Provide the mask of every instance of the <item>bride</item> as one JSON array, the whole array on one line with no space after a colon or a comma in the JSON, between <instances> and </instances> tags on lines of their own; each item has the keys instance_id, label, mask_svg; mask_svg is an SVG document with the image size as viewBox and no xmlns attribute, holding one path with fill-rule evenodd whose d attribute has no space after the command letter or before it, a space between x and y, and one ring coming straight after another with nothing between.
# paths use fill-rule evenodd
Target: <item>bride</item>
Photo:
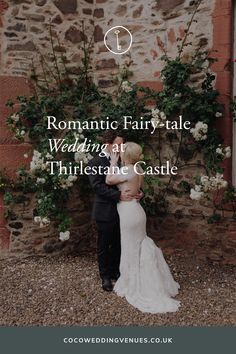
<instances>
[{"instance_id":1,"label":"bride","mask_svg":"<svg viewBox=\"0 0 236 354\"><path fill-rule=\"evenodd\" d=\"M121 249L120 276L115 285L114 290L119 296L124 297L129 303L143 312L156 313L175 312L180 305L180 301L170 298L178 294L179 285L173 278L169 268L163 256L161 249L156 246L152 239L146 235L146 215L138 200L134 198L130 201L120 201L117 206L120 219L121 237ZM120 191L126 191L135 196L143 185L143 176L134 171L134 164L142 159L142 148L138 144L129 141L125 145L124 152L119 153L123 166L118 173L113 173L115 165L116 167L119 157L118 153L111 153L111 159L110 172L106 177L106 183L109 185L117 185Z\"/></svg>"}]
</instances>

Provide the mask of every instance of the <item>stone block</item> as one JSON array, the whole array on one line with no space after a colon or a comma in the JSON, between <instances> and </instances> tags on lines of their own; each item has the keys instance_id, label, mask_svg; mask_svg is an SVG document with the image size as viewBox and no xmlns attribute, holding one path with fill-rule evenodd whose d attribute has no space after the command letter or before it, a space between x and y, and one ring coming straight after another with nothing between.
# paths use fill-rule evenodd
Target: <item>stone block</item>
<instances>
[{"instance_id":1,"label":"stone block","mask_svg":"<svg viewBox=\"0 0 236 354\"><path fill-rule=\"evenodd\" d=\"M97 8L99 9L95 9L94 12L94 17L99 18L103 18L104 16L104 12L103 8Z\"/></svg>"},{"instance_id":2,"label":"stone block","mask_svg":"<svg viewBox=\"0 0 236 354\"><path fill-rule=\"evenodd\" d=\"M77 0L53 0L53 1L55 5L63 14L67 14L76 13L77 9Z\"/></svg>"},{"instance_id":3,"label":"stone block","mask_svg":"<svg viewBox=\"0 0 236 354\"><path fill-rule=\"evenodd\" d=\"M28 79L22 77L8 76L0 76L0 105L5 105L8 99L10 99L15 100L17 96L24 95L30 95L31 91L30 88L30 84L28 80Z\"/></svg>"},{"instance_id":4,"label":"stone block","mask_svg":"<svg viewBox=\"0 0 236 354\"><path fill-rule=\"evenodd\" d=\"M10 234L9 230L8 230L4 227L0 227L0 253L5 252L9 250L10 242Z\"/></svg>"}]
</instances>

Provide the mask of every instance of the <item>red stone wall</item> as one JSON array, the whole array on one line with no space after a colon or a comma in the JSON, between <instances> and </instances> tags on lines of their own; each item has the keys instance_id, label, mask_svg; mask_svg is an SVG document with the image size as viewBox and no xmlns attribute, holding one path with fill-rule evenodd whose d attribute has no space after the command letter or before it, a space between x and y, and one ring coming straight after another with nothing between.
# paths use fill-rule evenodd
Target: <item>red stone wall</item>
<instances>
[{"instance_id":1,"label":"red stone wall","mask_svg":"<svg viewBox=\"0 0 236 354\"><path fill-rule=\"evenodd\" d=\"M6 117L13 111L6 107L6 103L8 99L15 100L16 97L23 94L28 95L30 92L29 85L28 81L24 78L18 77L14 77L0 76L0 164L1 170L5 170L9 177L14 178L15 176L15 171L17 167L25 165L26 161L23 155L30 151L30 144L20 144L17 140L13 138L6 124ZM3 254L9 251L10 245L10 231L6 227L6 221L4 217L4 211L3 198L1 193L0 195L0 254Z\"/></svg>"},{"instance_id":2,"label":"red stone wall","mask_svg":"<svg viewBox=\"0 0 236 354\"><path fill-rule=\"evenodd\" d=\"M217 127L223 136L227 146L232 146L232 116L230 110L230 105L232 96L233 74L233 17L234 9L232 0L217 0L212 17L213 21L213 47L214 55L218 60L212 67L213 71L217 74L216 87L220 93L220 100L224 105L225 109L224 122ZM232 159L225 159L225 178L232 183Z\"/></svg>"},{"instance_id":3,"label":"red stone wall","mask_svg":"<svg viewBox=\"0 0 236 354\"><path fill-rule=\"evenodd\" d=\"M120 59L115 58L104 50L103 35L108 28L117 24L128 25L136 37L132 53L132 59L134 63L134 80L139 81L141 85L160 90L161 86L159 75L161 68L159 59L163 52L163 46L174 55L177 37L183 37L186 23L192 10L189 1L180 0L160 1L149 4L143 1L125 1L119 4L114 0L84 0L80 2L79 15L83 14L95 31L94 56L94 76L97 82L110 88L115 84L109 77L117 74L117 65ZM215 225L208 225L206 219L211 211L207 206L192 201L187 197L180 200L172 200L170 214L163 220L159 218L150 219L149 226L149 234L169 253L174 251L191 253L202 257L231 264L235 263L236 222L231 220L228 212L224 221ZM233 69L232 64L232 27L233 0L219 0L211 1L204 1L199 14L200 24L194 28L194 39L206 43L206 48L212 48L218 60L213 66L213 70L217 75L216 86L220 93L220 100L225 106L225 115L218 127L225 139L225 143L232 146L232 119L229 107L232 90ZM21 76L14 76L16 72L20 74L17 64L25 61L32 51L29 46L22 49L30 50L25 52L21 50L17 51L18 58L11 57L12 51L6 45L6 51L0 49L5 57L0 59L1 63L0 90L0 165L13 177L16 167L27 162L22 155L30 150L29 144L20 144L12 138L5 124L5 117L9 114L9 110L5 106L6 100L10 98L14 99L18 94L30 94L29 84L26 79ZM62 30L61 34L66 34L64 45L68 50L68 55L75 49L80 41L80 32L76 30L77 12L75 0L68 1L54 1L57 11L54 20ZM25 240L24 245L13 239L12 233L17 231L12 231L11 236L5 220L3 202L0 197L0 256L15 253L24 253L43 252L41 236L33 229L36 237L32 243ZM14 8L9 9L6 1L0 1L0 33L4 32L4 26L8 26ZM34 37L36 41L45 22L42 6L35 3L39 12L34 19ZM232 168L232 161L228 158L225 163L225 178L231 182ZM84 235L88 227L88 216L85 210L81 210ZM74 52L72 67L72 72L78 56ZM157 35L153 35L158 25L161 29ZM23 74L27 77L27 70L23 69ZM12 43L8 37L7 44ZM147 43L143 40L143 36L147 39ZM73 211L77 212L79 205ZM0 47L4 42L0 40ZM45 0L37 3L46 3ZM53 249L49 244L48 249Z\"/></svg>"}]
</instances>

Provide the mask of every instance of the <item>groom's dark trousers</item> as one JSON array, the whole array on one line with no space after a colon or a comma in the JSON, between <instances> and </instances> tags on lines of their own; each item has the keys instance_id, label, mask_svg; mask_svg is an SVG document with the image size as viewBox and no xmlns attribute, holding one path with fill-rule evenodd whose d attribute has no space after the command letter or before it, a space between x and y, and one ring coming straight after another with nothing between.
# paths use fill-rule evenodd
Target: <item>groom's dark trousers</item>
<instances>
[{"instance_id":1,"label":"groom's dark trousers","mask_svg":"<svg viewBox=\"0 0 236 354\"><path fill-rule=\"evenodd\" d=\"M115 275L119 274L120 255L121 251L120 240L120 227L119 216L117 210L117 203L120 199L121 192L118 190L116 186L108 186L105 182L106 176L102 170L101 174L97 173L93 175L90 172L89 177L90 183L95 193L95 199L93 207L92 216L96 221L98 231L97 248L98 261L100 277L102 278L109 278ZM103 168L110 165L110 163L107 157L102 157L98 156L89 161L89 167L94 167L102 166Z\"/></svg>"}]
</instances>

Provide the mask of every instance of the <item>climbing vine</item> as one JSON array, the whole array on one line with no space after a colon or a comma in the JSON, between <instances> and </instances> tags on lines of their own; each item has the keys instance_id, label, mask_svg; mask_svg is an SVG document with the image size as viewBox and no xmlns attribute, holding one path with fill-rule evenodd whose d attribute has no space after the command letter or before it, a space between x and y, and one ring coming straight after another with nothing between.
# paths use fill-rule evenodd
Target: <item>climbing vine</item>
<instances>
[{"instance_id":1,"label":"climbing vine","mask_svg":"<svg viewBox=\"0 0 236 354\"><path fill-rule=\"evenodd\" d=\"M144 147L146 161L150 164L161 165L168 160L181 171L193 167L196 171L193 182L185 177L177 183L175 176L154 176L146 175L145 196L142 202L149 215L164 215L168 210L169 198L173 193L180 198L187 196L194 200L206 199L212 203L213 213L208 222L218 221L226 204L231 206L235 218L236 208L236 190L223 179L223 161L231 156L231 151L215 128L216 121L224 118L224 108L218 101L219 92L214 88L215 76L211 69L211 65L214 59L210 58L209 53L197 48L187 62L184 56L184 49L191 44L188 38L192 17L184 38L179 45L176 58L170 58L167 53L162 57L163 67L161 74L163 89L158 92L132 82L131 64L122 66L117 77L117 88L112 94L103 91L92 81L90 55L92 42L84 36L79 74L76 78L69 76L63 54L59 59L54 50L55 44L49 27L52 51L52 60L50 65L42 55L40 75L32 62L34 87L34 93L31 97L17 96L17 102L20 106L16 113L12 113L6 120L17 140L31 143L33 150L30 165L26 164L18 169L16 182L9 181L3 174L0 178L0 187L4 192L5 205L14 205L14 192L35 193L36 203L33 213L34 220L41 227L47 227L53 219L56 224L62 241L69 237L72 220L66 207L75 187L88 194L88 180L84 176L51 174L46 161L55 160L63 160L64 166L79 166L80 161L87 163L92 156L90 152L72 152L60 153L49 151L49 139L64 137L66 144L72 144L77 138L81 143L87 140L98 144L102 130L47 130L47 116L55 116L58 122L74 119L82 122L106 119L118 121L122 131L122 117L127 114L138 120L152 120L159 126L155 133L130 129L125 131L126 139L138 142ZM191 125L190 129L167 129L167 122L177 122L181 118L183 123L188 121ZM8 101L6 106L14 108L14 102Z\"/></svg>"}]
</instances>

